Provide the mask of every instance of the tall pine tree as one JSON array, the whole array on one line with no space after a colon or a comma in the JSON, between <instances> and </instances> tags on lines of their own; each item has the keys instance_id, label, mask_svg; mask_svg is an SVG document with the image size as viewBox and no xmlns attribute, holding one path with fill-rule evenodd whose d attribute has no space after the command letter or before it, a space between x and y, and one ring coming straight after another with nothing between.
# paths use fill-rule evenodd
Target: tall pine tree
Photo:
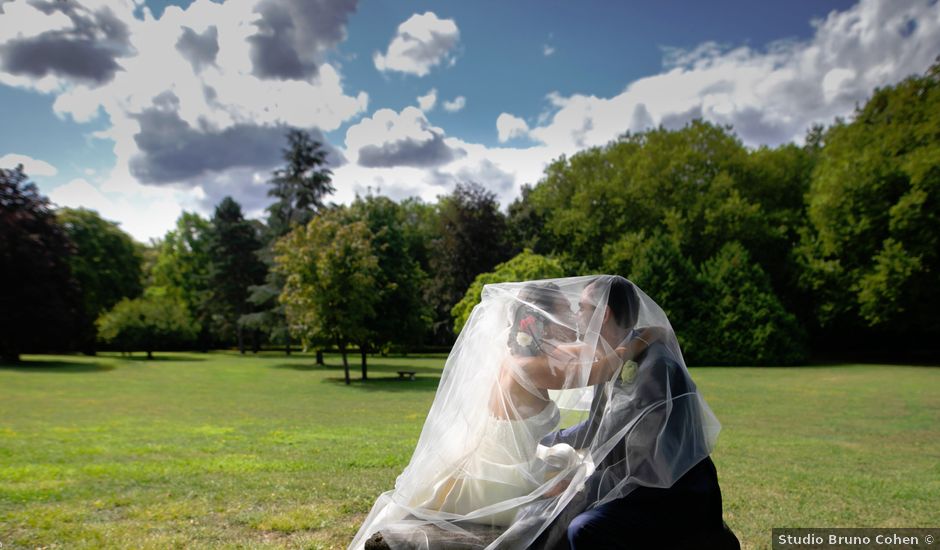
<instances>
[{"instance_id":1,"label":"tall pine tree","mask_svg":"<svg viewBox=\"0 0 940 550\"><path fill-rule=\"evenodd\" d=\"M262 246L258 233L252 223L244 219L240 205L230 197L225 197L215 210L209 235L209 252L210 256L209 279L210 304L214 326L222 339L230 341L233 336L237 339L239 350L244 353L243 324L239 322L240 317L251 312L253 306L247 301L250 286L259 284L264 280L266 268L256 253Z\"/></svg>"}]
</instances>

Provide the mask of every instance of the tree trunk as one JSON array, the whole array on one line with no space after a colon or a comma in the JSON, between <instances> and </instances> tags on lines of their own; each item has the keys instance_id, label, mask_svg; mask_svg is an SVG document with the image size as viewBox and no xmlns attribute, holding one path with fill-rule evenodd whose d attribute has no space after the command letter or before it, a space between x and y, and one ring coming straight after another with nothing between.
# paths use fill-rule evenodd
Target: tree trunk
<instances>
[{"instance_id":1,"label":"tree trunk","mask_svg":"<svg viewBox=\"0 0 940 550\"><path fill-rule=\"evenodd\" d=\"M241 354L245 353L243 330L242 326L239 325L237 329L237 333L238 347Z\"/></svg>"},{"instance_id":2,"label":"tree trunk","mask_svg":"<svg viewBox=\"0 0 940 550\"><path fill-rule=\"evenodd\" d=\"M20 353L12 350L2 352L2 361L5 363L20 363Z\"/></svg>"},{"instance_id":3,"label":"tree trunk","mask_svg":"<svg viewBox=\"0 0 940 550\"><path fill-rule=\"evenodd\" d=\"M147 358L149 359L153 359L152 350L148 348L147 351Z\"/></svg>"},{"instance_id":4,"label":"tree trunk","mask_svg":"<svg viewBox=\"0 0 940 550\"><path fill-rule=\"evenodd\" d=\"M338 346L339 346L342 357L344 367L345 377L345 383L349 386L351 382L350 379L349 364L348 366L346 346L344 342L338 342Z\"/></svg>"},{"instance_id":5,"label":"tree trunk","mask_svg":"<svg viewBox=\"0 0 940 550\"><path fill-rule=\"evenodd\" d=\"M290 333L288 328L286 331L285 329L286 341L286 355L291 355L291 338Z\"/></svg>"},{"instance_id":6,"label":"tree trunk","mask_svg":"<svg viewBox=\"0 0 940 550\"><path fill-rule=\"evenodd\" d=\"M321 349L318 349L316 353L316 364L319 365L325 365L324 361L323 352Z\"/></svg>"},{"instance_id":7,"label":"tree trunk","mask_svg":"<svg viewBox=\"0 0 940 550\"><path fill-rule=\"evenodd\" d=\"M256 328L252 333L252 351L255 355L259 352L260 348L260 343L259 332Z\"/></svg>"},{"instance_id":8,"label":"tree trunk","mask_svg":"<svg viewBox=\"0 0 940 550\"><path fill-rule=\"evenodd\" d=\"M367 380L367 354L365 345L360 345L361 363L362 379L363 381Z\"/></svg>"}]
</instances>

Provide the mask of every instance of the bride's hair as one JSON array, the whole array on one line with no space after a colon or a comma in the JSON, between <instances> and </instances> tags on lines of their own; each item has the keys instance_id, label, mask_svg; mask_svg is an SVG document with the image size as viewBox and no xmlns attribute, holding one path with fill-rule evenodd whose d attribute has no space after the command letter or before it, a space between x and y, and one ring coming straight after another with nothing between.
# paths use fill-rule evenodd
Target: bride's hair
<instances>
[{"instance_id":1,"label":"bride's hair","mask_svg":"<svg viewBox=\"0 0 940 550\"><path fill-rule=\"evenodd\" d=\"M554 283L541 284L529 283L522 288L517 296L518 302L513 306L512 323L507 344L512 354L518 356L535 356L541 352L541 344L544 337L547 324L551 322L546 316L544 312L552 312L560 300L567 300L558 285Z\"/></svg>"}]
</instances>

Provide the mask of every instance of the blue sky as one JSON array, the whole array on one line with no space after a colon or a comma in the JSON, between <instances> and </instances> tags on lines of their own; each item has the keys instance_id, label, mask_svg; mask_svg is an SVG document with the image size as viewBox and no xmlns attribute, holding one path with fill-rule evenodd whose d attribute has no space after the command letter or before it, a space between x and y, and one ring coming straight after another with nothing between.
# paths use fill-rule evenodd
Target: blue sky
<instances>
[{"instance_id":1,"label":"blue sky","mask_svg":"<svg viewBox=\"0 0 940 550\"><path fill-rule=\"evenodd\" d=\"M370 187L397 199L415 195L431 201L461 181L475 180L494 190L504 207L556 157L654 126L679 127L697 117L732 126L745 144L752 147L800 141L809 125L849 114L875 88L924 71L940 51L940 5L934 0L652 2L409 2L334 0L249 0L135 3L131 0L67 0L46 6L35 0L7 0L0 5L0 110L5 124L0 136L0 162L6 167L22 161L34 182L59 205L92 207L142 241L164 234L184 209L208 215L224 195L234 196L251 216L260 216L267 202L265 180L278 164L286 126L306 128L329 144L337 202L347 202Z\"/></svg>"}]
</instances>

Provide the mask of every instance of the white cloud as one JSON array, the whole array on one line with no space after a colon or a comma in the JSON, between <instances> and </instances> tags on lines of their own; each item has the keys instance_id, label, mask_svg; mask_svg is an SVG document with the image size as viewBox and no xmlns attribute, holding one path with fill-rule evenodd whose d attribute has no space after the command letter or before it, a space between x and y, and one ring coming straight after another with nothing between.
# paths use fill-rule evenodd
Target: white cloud
<instances>
[{"instance_id":1,"label":"white cloud","mask_svg":"<svg viewBox=\"0 0 940 550\"><path fill-rule=\"evenodd\" d=\"M431 89L427 94L423 96L419 96L417 99L420 109L425 112L428 112L432 110L436 104L437 100L437 93L436 89Z\"/></svg>"},{"instance_id":2,"label":"white cloud","mask_svg":"<svg viewBox=\"0 0 940 550\"><path fill-rule=\"evenodd\" d=\"M452 100L448 101L444 101L443 105L444 109L448 112L457 112L463 109L466 105L466 98L463 96L457 96Z\"/></svg>"},{"instance_id":3,"label":"white cloud","mask_svg":"<svg viewBox=\"0 0 940 550\"><path fill-rule=\"evenodd\" d=\"M549 57L555 53L555 48L547 44L543 44L543 54L545 57Z\"/></svg>"},{"instance_id":4,"label":"white cloud","mask_svg":"<svg viewBox=\"0 0 940 550\"><path fill-rule=\"evenodd\" d=\"M325 52L345 37L346 16L353 7L351 2L308 2L304 0L274 0L219 2L196 0L184 9L170 4L157 20L146 5L141 7L143 20L133 16L139 2L132 0L105 0L47 3L47 16L24 0L4 1L0 21L0 83L52 94L54 113L84 123L104 114L109 125L92 136L113 140L116 163L110 170L101 170L100 190L106 198L126 197L116 218L145 231L141 220L155 220L150 204L132 199L137 196L155 200L176 200L207 213L198 193L207 201L228 191L248 208L264 198L264 191L238 181L242 175L260 173L266 176L281 161L279 149L286 144L282 137L287 125L308 129L318 137L368 110L367 92L347 93L340 72L325 60ZM84 64L61 59L61 52L94 53ZM173 151L171 144L198 144L202 151ZM269 32L284 24L283 14L290 14L290 28L281 34ZM172 221L151 236L158 236L172 226ZM271 58L270 52L283 52L284 58ZM159 181L159 186L140 184Z\"/></svg>"},{"instance_id":5,"label":"white cloud","mask_svg":"<svg viewBox=\"0 0 940 550\"><path fill-rule=\"evenodd\" d=\"M497 119L496 123L499 142L503 143L511 139L518 137L525 137L529 132L529 128L526 122L522 119L507 113L501 113Z\"/></svg>"},{"instance_id":6,"label":"white cloud","mask_svg":"<svg viewBox=\"0 0 940 550\"><path fill-rule=\"evenodd\" d=\"M875 87L893 83L913 74L922 74L940 50L940 3L863 0L844 12L833 12L823 20L814 21L815 35L806 41L787 40L770 44L763 50L706 43L688 51L665 48L665 72L630 83L621 94L608 98L577 94L567 97L551 94L548 99L557 109L549 122L531 129L530 137L564 150L576 150L588 146L604 144L626 131L638 131L658 125L676 129L697 116L719 124L730 124L747 145L775 145L791 141L801 142L807 129L814 123L830 124L835 116L850 115L856 103L863 103Z\"/></svg>"},{"instance_id":7,"label":"white cloud","mask_svg":"<svg viewBox=\"0 0 940 550\"><path fill-rule=\"evenodd\" d=\"M450 162L464 153L458 148L452 147L441 128L432 126L422 111L414 107L406 107L400 114L390 109L380 109L370 118L364 119L347 130L345 142L347 158L362 166L375 167L410 166L417 167L435 167Z\"/></svg>"},{"instance_id":8,"label":"white cloud","mask_svg":"<svg viewBox=\"0 0 940 550\"><path fill-rule=\"evenodd\" d=\"M373 56L374 65L380 71L396 71L419 76L427 75L431 68L445 61L452 67L456 60L450 53L459 39L459 29L453 19L440 19L431 11L423 14L414 14L399 26L396 34L390 43L385 54L376 51Z\"/></svg>"},{"instance_id":9,"label":"white cloud","mask_svg":"<svg viewBox=\"0 0 940 550\"><path fill-rule=\"evenodd\" d=\"M51 190L48 194L50 200L58 206L75 208L82 207L97 211L102 218L118 222L119 226L137 240L145 243L155 237L162 237L168 229L173 227L175 221L183 211L182 205L188 204L185 197L171 189L148 189L148 193L143 195L129 192L104 192L84 179L78 178Z\"/></svg>"},{"instance_id":10,"label":"white cloud","mask_svg":"<svg viewBox=\"0 0 940 550\"><path fill-rule=\"evenodd\" d=\"M59 171L53 166L47 162L24 155L18 154L7 154L0 158L0 168L14 169L19 163L23 165L24 173L31 178L38 176L55 176Z\"/></svg>"}]
</instances>

